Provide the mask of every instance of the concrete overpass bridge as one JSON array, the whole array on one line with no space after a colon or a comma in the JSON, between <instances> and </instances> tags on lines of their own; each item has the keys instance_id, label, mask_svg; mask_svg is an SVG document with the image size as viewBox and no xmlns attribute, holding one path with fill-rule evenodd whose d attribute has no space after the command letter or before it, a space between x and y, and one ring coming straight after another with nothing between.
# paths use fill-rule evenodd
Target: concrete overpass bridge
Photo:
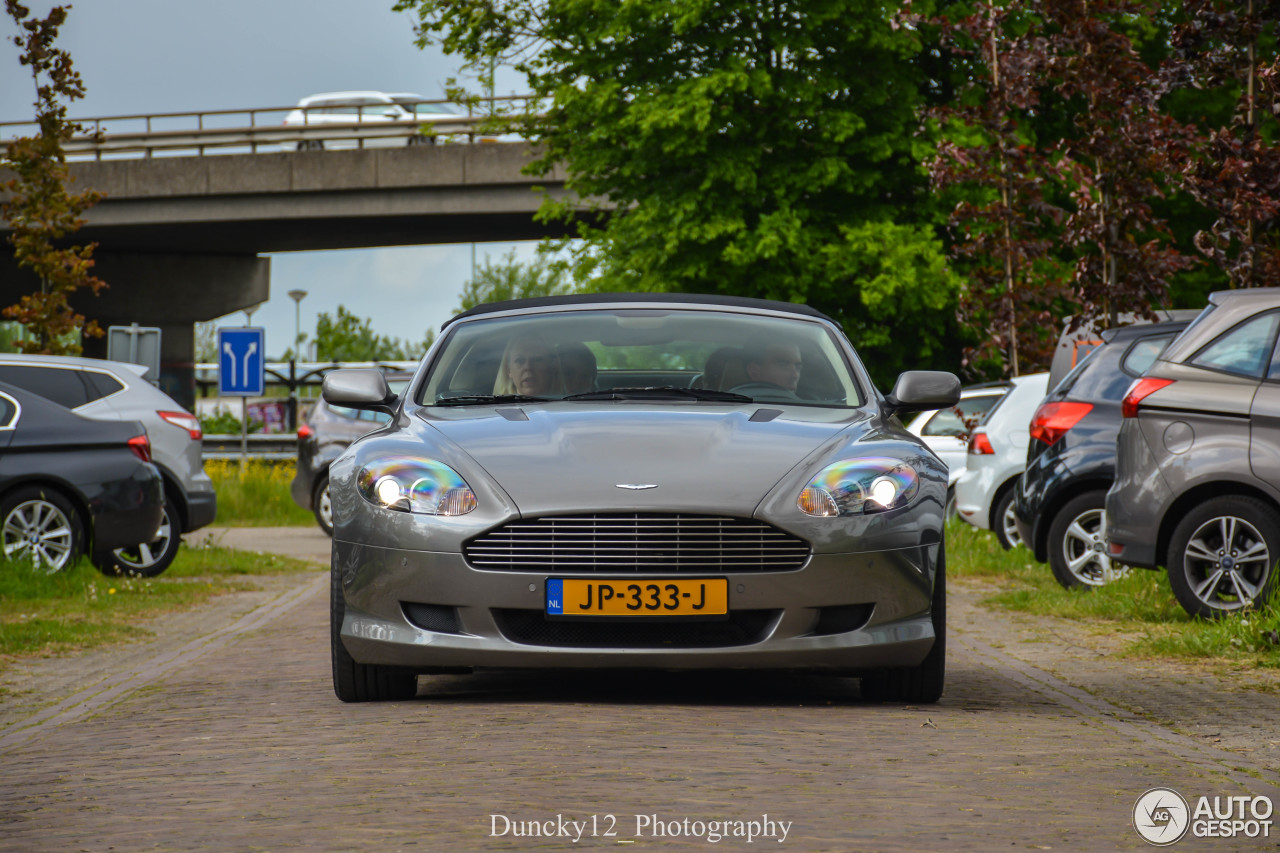
<instances>
[{"instance_id":1,"label":"concrete overpass bridge","mask_svg":"<svg viewBox=\"0 0 1280 853\"><path fill-rule=\"evenodd\" d=\"M105 199L86 213L86 225L75 237L76 243L98 242L96 272L111 286L98 297L78 293L72 305L101 325L137 323L162 328L162 386L185 405L194 403L194 324L258 304L270 296L270 259L261 255L272 252L534 239L564 233L563 227L546 227L532 219L545 194L564 195L563 176L559 171L536 180L521 172L533 155L527 142L482 144L416 144L346 150L276 151L190 156L136 156L130 159L82 160L71 164L75 192L89 187L105 193ZM9 305L38 286L33 276L17 269L10 250L0 255L0 305ZM105 343L101 339L85 342L86 355L105 356ZM0 238L8 235L7 223L0 219Z\"/></svg>"}]
</instances>

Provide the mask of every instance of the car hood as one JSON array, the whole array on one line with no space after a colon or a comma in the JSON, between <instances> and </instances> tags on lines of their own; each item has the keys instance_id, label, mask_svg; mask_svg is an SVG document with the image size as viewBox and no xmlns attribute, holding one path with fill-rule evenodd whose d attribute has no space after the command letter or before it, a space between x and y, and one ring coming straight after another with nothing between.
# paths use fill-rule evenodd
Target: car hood
<instances>
[{"instance_id":1,"label":"car hood","mask_svg":"<svg viewBox=\"0 0 1280 853\"><path fill-rule=\"evenodd\" d=\"M523 515L586 510L611 511L669 510L750 516L763 498L793 467L854 424L867 421L866 413L855 410L759 410L755 407L651 407L616 404L607 410L574 406L493 410L443 417L423 416L429 425L449 438L505 490Z\"/></svg>"}]
</instances>

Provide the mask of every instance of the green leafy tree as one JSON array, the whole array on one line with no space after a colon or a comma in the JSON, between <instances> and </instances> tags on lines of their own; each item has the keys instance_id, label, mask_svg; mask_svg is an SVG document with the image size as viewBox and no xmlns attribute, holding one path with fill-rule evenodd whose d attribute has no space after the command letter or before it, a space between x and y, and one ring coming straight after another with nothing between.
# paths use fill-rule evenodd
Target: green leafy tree
<instances>
[{"instance_id":1,"label":"green leafy tree","mask_svg":"<svg viewBox=\"0 0 1280 853\"><path fill-rule=\"evenodd\" d=\"M322 361L380 361L413 360L419 359L434 340L434 330L428 330L422 342L417 344L392 337L379 335L372 329L372 321L368 318L360 318L340 304L335 316L323 311L317 318L315 341L317 358Z\"/></svg>"},{"instance_id":2,"label":"green leafy tree","mask_svg":"<svg viewBox=\"0 0 1280 853\"><path fill-rule=\"evenodd\" d=\"M706 292L806 302L846 324L883 381L902 366L949 358L946 337L952 327L958 280L948 272L920 162L926 147L916 133L921 102L920 33L894 19L896 5L873 0L776 0L772 2L639 0L605 7L591 0L399 0L395 8L417 13L419 44L437 43L475 67L493 58L523 71L543 109L523 129L541 144L534 175L563 165L574 199L547 199L540 214L547 219L575 217L586 199L598 201L600 216L579 220L576 279L596 289Z\"/></svg>"},{"instance_id":3,"label":"green leafy tree","mask_svg":"<svg viewBox=\"0 0 1280 853\"><path fill-rule=\"evenodd\" d=\"M525 298L566 294L573 292L572 282L565 263L541 255L528 262L519 262L513 250L496 262L485 259L459 293L459 307L453 311L455 315L485 303Z\"/></svg>"},{"instance_id":4,"label":"green leafy tree","mask_svg":"<svg viewBox=\"0 0 1280 853\"><path fill-rule=\"evenodd\" d=\"M3 163L17 175L4 185L11 195L1 209L12 230L9 237L19 267L31 270L40 282L40 291L24 295L17 304L4 309L3 316L21 322L27 333L16 345L21 351L50 354L78 354L82 351L74 331L94 337L104 334L95 321L87 321L69 307L68 297L83 286L96 293L107 285L92 274L94 244L58 247L60 242L82 226L81 214L102 197L94 190L72 195L67 189L71 181L63 147L82 127L66 118L66 103L84 96L84 85L67 52L55 46L59 29L66 21L68 7L54 6L45 19L31 18L29 9L14 0L6 0L5 10L23 33L11 39L21 50L20 63L29 68L35 85L37 136L17 138L9 143Z\"/></svg>"}]
</instances>

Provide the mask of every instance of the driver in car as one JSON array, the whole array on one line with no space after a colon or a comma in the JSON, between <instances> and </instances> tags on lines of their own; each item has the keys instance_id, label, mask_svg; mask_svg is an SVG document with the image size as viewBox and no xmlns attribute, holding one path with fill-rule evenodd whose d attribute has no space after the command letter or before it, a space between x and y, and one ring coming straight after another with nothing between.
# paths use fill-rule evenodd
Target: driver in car
<instances>
[{"instance_id":1,"label":"driver in car","mask_svg":"<svg viewBox=\"0 0 1280 853\"><path fill-rule=\"evenodd\" d=\"M735 393L777 399L799 399L796 393L803 367L803 360L799 347L793 344L772 344L749 348L746 355L745 370L749 381L731 389Z\"/></svg>"}]
</instances>

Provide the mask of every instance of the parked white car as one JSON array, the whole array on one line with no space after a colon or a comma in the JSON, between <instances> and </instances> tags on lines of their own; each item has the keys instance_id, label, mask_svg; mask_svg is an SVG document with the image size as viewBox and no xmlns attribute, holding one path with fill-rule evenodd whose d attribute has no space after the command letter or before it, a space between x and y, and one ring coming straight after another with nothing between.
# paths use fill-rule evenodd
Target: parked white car
<instances>
[{"instance_id":1,"label":"parked white car","mask_svg":"<svg viewBox=\"0 0 1280 853\"><path fill-rule=\"evenodd\" d=\"M1011 380L1012 387L997 402L970 436L966 459L966 469L954 486L958 516L979 529L993 529L1002 546L1009 549L1021 544L1013 511L1014 486L1025 468L1030 439L1029 428L1031 419L1048 390L1048 372L1017 377Z\"/></svg>"},{"instance_id":2,"label":"parked white car","mask_svg":"<svg viewBox=\"0 0 1280 853\"><path fill-rule=\"evenodd\" d=\"M165 511L155 540L134 547L90 553L93 563L106 574L130 574L150 577L160 574L172 561L180 545L180 535L212 523L216 514L216 496L211 480L203 470L202 433L198 419L163 392L145 380L146 366L100 359L42 355L0 354L0 380L44 397L84 417L102 420L140 421L145 427L151 446L153 464L159 469L164 483Z\"/></svg>"},{"instance_id":3,"label":"parked white car","mask_svg":"<svg viewBox=\"0 0 1280 853\"><path fill-rule=\"evenodd\" d=\"M966 469L968 440L971 430L1008 391L1011 386L1007 381L971 386L962 390L960 402L952 408L920 413L906 425L908 431L921 438L949 468L947 514L950 519L955 513L954 485Z\"/></svg>"},{"instance_id":4,"label":"parked white car","mask_svg":"<svg viewBox=\"0 0 1280 853\"><path fill-rule=\"evenodd\" d=\"M284 143L285 149L313 150L357 147L357 136L368 135L363 141L364 147L379 147L435 143L435 137L416 133L412 135L380 135L376 125L394 122L412 122L425 123L466 114L453 105L412 93L387 93L375 91L349 91L316 94L301 99L297 107L286 115L285 126L313 126L363 124L374 125L366 135L353 129L351 138L337 139L303 139L295 143Z\"/></svg>"}]
</instances>

